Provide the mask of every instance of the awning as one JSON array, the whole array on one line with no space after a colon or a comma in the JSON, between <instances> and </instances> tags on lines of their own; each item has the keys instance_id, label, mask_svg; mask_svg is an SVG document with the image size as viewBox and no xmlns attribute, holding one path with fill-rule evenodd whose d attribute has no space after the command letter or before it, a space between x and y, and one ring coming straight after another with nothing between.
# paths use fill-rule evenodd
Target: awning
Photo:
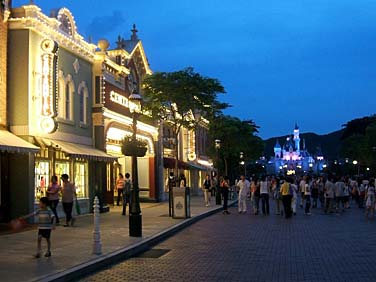
<instances>
[{"instance_id":1,"label":"awning","mask_svg":"<svg viewBox=\"0 0 376 282\"><path fill-rule=\"evenodd\" d=\"M35 153L39 152L39 147L36 146L15 135L10 132L6 130L0 130L0 151L4 151L14 153Z\"/></svg>"},{"instance_id":2,"label":"awning","mask_svg":"<svg viewBox=\"0 0 376 282\"><path fill-rule=\"evenodd\" d=\"M110 162L117 161L118 157L111 156L102 151L86 145L78 144L69 142L46 139L42 139L44 144L49 147L54 147L55 149L59 149L68 155L72 157L81 158L97 161L101 161Z\"/></svg>"},{"instance_id":3,"label":"awning","mask_svg":"<svg viewBox=\"0 0 376 282\"><path fill-rule=\"evenodd\" d=\"M174 169L175 167L176 160L173 158L164 157L163 160L164 169L165 168ZM178 169L187 169L189 168L187 164L184 162L179 160L178 163Z\"/></svg>"},{"instance_id":4,"label":"awning","mask_svg":"<svg viewBox=\"0 0 376 282\"><path fill-rule=\"evenodd\" d=\"M186 163L191 167L195 169L201 170L204 171L212 170L213 168L203 166L199 164L191 162Z\"/></svg>"}]
</instances>

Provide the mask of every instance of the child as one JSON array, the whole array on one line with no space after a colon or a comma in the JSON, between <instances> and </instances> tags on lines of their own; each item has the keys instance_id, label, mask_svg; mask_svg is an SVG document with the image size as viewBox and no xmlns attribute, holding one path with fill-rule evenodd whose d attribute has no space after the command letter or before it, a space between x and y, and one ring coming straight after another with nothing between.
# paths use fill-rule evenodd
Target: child
<instances>
[{"instance_id":1,"label":"child","mask_svg":"<svg viewBox=\"0 0 376 282\"><path fill-rule=\"evenodd\" d=\"M37 252L35 256L33 257L38 258L42 257L41 256L41 244L42 238L45 238L47 242L47 252L45 253L45 257L50 257L51 255L51 243L50 239L51 231L53 228L53 222L54 216L51 210L47 207L48 205L48 198L43 196L40 200L39 205L39 209L33 213L30 214L23 217L22 218L24 219L36 215L38 216L38 233L37 248Z\"/></svg>"}]
</instances>

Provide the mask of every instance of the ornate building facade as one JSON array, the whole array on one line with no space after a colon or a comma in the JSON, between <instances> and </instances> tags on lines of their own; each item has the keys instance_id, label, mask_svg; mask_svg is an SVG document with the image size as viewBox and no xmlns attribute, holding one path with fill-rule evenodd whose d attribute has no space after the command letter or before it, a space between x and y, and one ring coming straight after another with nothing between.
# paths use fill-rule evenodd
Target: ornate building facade
<instances>
[{"instance_id":1,"label":"ornate building facade","mask_svg":"<svg viewBox=\"0 0 376 282\"><path fill-rule=\"evenodd\" d=\"M9 20L8 43L8 123L11 131L39 148L38 153L25 155L14 166L18 168L18 175L23 175L22 180L30 181L29 185L13 185L11 193L18 200L12 203L13 214L24 214L34 209L34 204L38 199L46 194L46 189L52 175L60 176L64 173L69 175L71 181L75 183L82 212L89 212L91 208L90 204L95 195L101 195L106 189L106 163L110 163L118 159L94 147L94 139L92 127L93 75L92 77L96 46L85 41L78 31L72 14L65 8L54 11L48 16L42 13L40 8L35 5L32 4L13 9Z\"/></svg>"},{"instance_id":2,"label":"ornate building facade","mask_svg":"<svg viewBox=\"0 0 376 282\"><path fill-rule=\"evenodd\" d=\"M97 46L87 41L79 34L73 15L65 8L53 10L48 17L34 3L11 9L2 0L0 30L0 60L0 134L0 222L33 211L39 198L45 195L51 176L67 173L76 186L82 213L89 212L94 196L99 196L102 203L113 203L115 181L119 172L126 173L132 170L130 157L124 156L121 147L122 138L132 135L132 122L129 95L141 91L141 83L145 75L152 73L141 41L134 25L129 41L119 37L115 48L110 49L107 40L101 40ZM164 180L171 169L171 145L178 146L181 172L187 179L187 185L193 188L194 193L198 190L205 175L213 169L211 161L206 156L208 121L200 116L200 126L194 130L182 129L178 140L171 141L168 134L168 124L163 125L144 114L139 117L137 124L137 137L147 142L147 152L145 157L138 158L140 197L145 200L159 201L165 197Z\"/></svg>"},{"instance_id":3,"label":"ornate building facade","mask_svg":"<svg viewBox=\"0 0 376 282\"><path fill-rule=\"evenodd\" d=\"M106 150L110 154L118 158L115 163L107 164L107 202L111 202L114 196L118 197L114 188L118 173L132 173L131 157L123 155L122 148L122 140L126 137L132 135L132 115L130 111L131 102L128 97L133 93L140 93L141 83L144 76L152 73L148 63L142 43L137 34L136 26L134 24L129 41L119 36L116 48L109 49L109 44L107 40L100 40L98 44L100 50L96 52L94 72L95 80L95 92L93 114L95 138L97 147ZM158 201L158 176L160 175L158 159L158 129L154 121L144 114L137 122L137 137L147 143L147 152L145 156L138 158L138 168L140 192L140 197L145 200Z\"/></svg>"}]
</instances>

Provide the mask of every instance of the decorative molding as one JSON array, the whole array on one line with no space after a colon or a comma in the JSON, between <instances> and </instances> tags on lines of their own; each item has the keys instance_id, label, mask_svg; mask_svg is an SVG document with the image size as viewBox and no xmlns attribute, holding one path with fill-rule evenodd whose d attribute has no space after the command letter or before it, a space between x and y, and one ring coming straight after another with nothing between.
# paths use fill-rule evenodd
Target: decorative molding
<instances>
[{"instance_id":1,"label":"decorative molding","mask_svg":"<svg viewBox=\"0 0 376 282\"><path fill-rule=\"evenodd\" d=\"M72 64L76 75L77 73L78 75L80 68L80 64L78 59L76 58L73 64Z\"/></svg>"},{"instance_id":2,"label":"decorative molding","mask_svg":"<svg viewBox=\"0 0 376 282\"><path fill-rule=\"evenodd\" d=\"M27 5L12 10L12 17L8 19L10 30L25 29L29 29L34 31L57 42L59 46L64 48L88 61L93 62L95 57L96 45L86 42L81 35L76 32L74 23L74 31L71 35L60 29L61 23L57 18L49 17L42 13L40 8L34 5ZM71 15L67 9L63 8L58 12L66 15ZM70 24L73 25L72 21Z\"/></svg>"}]
</instances>

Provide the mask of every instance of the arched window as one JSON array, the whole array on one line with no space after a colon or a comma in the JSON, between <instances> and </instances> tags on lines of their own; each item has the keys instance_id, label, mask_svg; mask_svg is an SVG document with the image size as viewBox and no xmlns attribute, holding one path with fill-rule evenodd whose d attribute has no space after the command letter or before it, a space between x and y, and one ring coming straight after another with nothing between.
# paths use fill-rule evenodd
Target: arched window
<instances>
[{"instance_id":1,"label":"arched window","mask_svg":"<svg viewBox=\"0 0 376 282\"><path fill-rule=\"evenodd\" d=\"M83 124L87 124L87 120L88 110L87 112L88 106L88 89L85 81L83 81L79 84L78 88L79 102L80 103L79 105L80 113L79 111L80 119L80 123Z\"/></svg>"},{"instance_id":2,"label":"arched window","mask_svg":"<svg viewBox=\"0 0 376 282\"><path fill-rule=\"evenodd\" d=\"M74 113L73 109L74 103L74 89L75 89L73 80L71 75L69 74L68 74L65 80L66 81L65 98L64 104L65 106L65 113L64 118L67 120L71 120L71 122L74 118Z\"/></svg>"},{"instance_id":3,"label":"arched window","mask_svg":"<svg viewBox=\"0 0 376 282\"><path fill-rule=\"evenodd\" d=\"M58 98L59 96L58 103L58 117L60 118L65 119L65 105L66 87L66 83L63 71L59 70L58 75Z\"/></svg>"}]
</instances>

